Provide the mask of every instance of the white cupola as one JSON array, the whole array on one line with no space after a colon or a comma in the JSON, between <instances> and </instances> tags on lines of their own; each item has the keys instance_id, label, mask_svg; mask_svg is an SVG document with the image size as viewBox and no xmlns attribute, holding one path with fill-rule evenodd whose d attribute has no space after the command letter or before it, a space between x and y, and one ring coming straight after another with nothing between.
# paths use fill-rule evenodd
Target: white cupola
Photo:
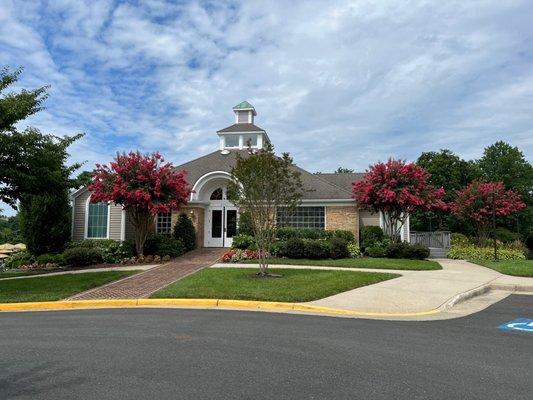
<instances>
[{"instance_id":1,"label":"white cupola","mask_svg":"<svg viewBox=\"0 0 533 400\"><path fill-rule=\"evenodd\" d=\"M232 108L235 114L235 123L238 124L245 123L254 124L254 118L257 114L254 107L247 101L244 101Z\"/></svg>"},{"instance_id":2,"label":"white cupola","mask_svg":"<svg viewBox=\"0 0 533 400\"><path fill-rule=\"evenodd\" d=\"M254 107L248 101L244 101L232 108L235 115L235 124L232 125L217 132L220 139L219 145L220 150L227 151L244 149L248 148L261 149L266 141L270 141L265 131L254 124L254 118L257 114Z\"/></svg>"}]
</instances>

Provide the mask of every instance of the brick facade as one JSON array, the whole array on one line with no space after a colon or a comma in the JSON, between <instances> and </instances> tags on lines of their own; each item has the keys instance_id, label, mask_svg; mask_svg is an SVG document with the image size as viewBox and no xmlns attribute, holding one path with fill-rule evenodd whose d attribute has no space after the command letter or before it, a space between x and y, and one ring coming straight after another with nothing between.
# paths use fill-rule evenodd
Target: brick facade
<instances>
[{"instance_id":1,"label":"brick facade","mask_svg":"<svg viewBox=\"0 0 533 400\"><path fill-rule=\"evenodd\" d=\"M353 232L357 242L358 241L359 233L359 212L357 206L326 206L326 230L348 230Z\"/></svg>"}]
</instances>

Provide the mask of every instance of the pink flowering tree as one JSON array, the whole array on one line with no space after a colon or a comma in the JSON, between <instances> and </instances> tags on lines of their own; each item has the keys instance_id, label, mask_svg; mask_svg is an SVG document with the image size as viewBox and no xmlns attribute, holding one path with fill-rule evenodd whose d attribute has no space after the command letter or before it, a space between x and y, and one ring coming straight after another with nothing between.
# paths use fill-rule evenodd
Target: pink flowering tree
<instances>
[{"instance_id":1,"label":"pink flowering tree","mask_svg":"<svg viewBox=\"0 0 533 400\"><path fill-rule=\"evenodd\" d=\"M176 171L170 163L164 163L162 156L158 153L143 155L138 152L131 152L127 154L118 154L109 165L96 165L92 181L88 188L92 193L90 202L110 202L122 205L135 229L135 242L137 254L142 255L147 236L153 228L154 222L154 216L158 213L165 213L178 208L186 204L191 191L190 186L185 179L186 171Z\"/></svg>"},{"instance_id":2,"label":"pink flowering tree","mask_svg":"<svg viewBox=\"0 0 533 400\"><path fill-rule=\"evenodd\" d=\"M491 218L506 216L521 210L526 206L519 195L512 190L506 190L503 182L485 182L474 181L464 188L456 192L456 199L450 205L451 211L457 216L465 220L471 221L476 227L478 234L479 244L483 246L486 245L489 234Z\"/></svg>"},{"instance_id":3,"label":"pink flowering tree","mask_svg":"<svg viewBox=\"0 0 533 400\"><path fill-rule=\"evenodd\" d=\"M444 188L435 188L429 184L430 174L420 167L413 163L409 163L399 160L390 159L385 163L381 162L371 166L366 172L362 180L353 183L353 197L361 208L382 214L384 220L385 232L395 243L400 241L400 232L408 217L414 210L427 210L446 209L446 204L442 199L445 194Z\"/></svg>"}]
</instances>

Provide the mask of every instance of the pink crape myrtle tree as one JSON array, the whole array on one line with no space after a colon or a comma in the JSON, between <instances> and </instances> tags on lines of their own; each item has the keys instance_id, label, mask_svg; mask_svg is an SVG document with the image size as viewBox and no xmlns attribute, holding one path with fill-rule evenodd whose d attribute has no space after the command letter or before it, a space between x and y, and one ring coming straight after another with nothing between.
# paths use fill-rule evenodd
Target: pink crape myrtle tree
<instances>
[{"instance_id":1,"label":"pink crape myrtle tree","mask_svg":"<svg viewBox=\"0 0 533 400\"><path fill-rule=\"evenodd\" d=\"M158 213L166 213L186 205L191 192L189 183L185 180L186 171L176 171L171 163L165 163L163 158L158 152L144 155L139 152L130 152L117 155L109 165L96 165L92 181L88 188L92 193L90 202L110 202L122 206L135 229L135 242L137 255L142 256L145 242L154 225L154 216Z\"/></svg>"},{"instance_id":2,"label":"pink crape myrtle tree","mask_svg":"<svg viewBox=\"0 0 533 400\"><path fill-rule=\"evenodd\" d=\"M369 167L362 180L353 183L353 197L361 208L382 214L384 221L384 232L395 242L399 242L401 237L401 230L409 215L416 210L447 210L447 205L442 199L445 194L444 188L436 188L429 184L430 174L420 167L413 163L407 163L401 160L390 159L386 162L380 162Z\"/></svg>"},{"instance_id":3,"label":"pink crape myrtle tree","mask_svg":"<svg viewBox=\"0 0 533 400\"><path fill-rule=\"evenodd\" d=\"M474 181L461 190L457 191L455 200L450 205L451 211L457 216L465 220L471 221L477 228L479 244L485 247L489 236L490 226L493 218L506 216L519 211L526 207L520 196L512 190L506 190L503 182L486 182Z\"/></svg>"}]
</instances>

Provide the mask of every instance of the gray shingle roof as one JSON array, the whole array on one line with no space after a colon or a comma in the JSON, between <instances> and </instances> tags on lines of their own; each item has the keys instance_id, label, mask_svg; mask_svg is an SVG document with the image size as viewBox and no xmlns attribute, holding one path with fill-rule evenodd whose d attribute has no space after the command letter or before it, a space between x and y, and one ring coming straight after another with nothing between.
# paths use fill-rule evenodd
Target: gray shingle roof
<instances>
[{"instance_id":1,"label":"gray shingle roof","mask_svg":"<svg viewBox=\"0 0 533 400\"><path fill-rule=\"evenodd\" d=\"M321 174L315 175L298 167L294 167L301 173L301 178L305 191L303 198L308 200L333 199L343 199L350 200L352 195L351 186L351 182L352 175L361 175L359 174L335 174L338 175L348 175L346 176L330 178L330 174ZM214 171L221 171L230 172L235 164L237 152L243 155L248 155L248 150L233 150L226 154L222 154L220 150L175 167L179 170L185 170L188 172L186 180L193 186L199 178L208 173Z\"/></svg>"},{"instance_id":2,"label":"gray shingle roof","mask_svg":"<svg viewBox=\"0 0 533 400\"><path fill-rule=\"evenodd\" d=\"M217 133L232 133L253 132L266 132L261 128L251 123L237 123L232 125L221 130L217 131Z\"/></svg>"}]
</instances>

